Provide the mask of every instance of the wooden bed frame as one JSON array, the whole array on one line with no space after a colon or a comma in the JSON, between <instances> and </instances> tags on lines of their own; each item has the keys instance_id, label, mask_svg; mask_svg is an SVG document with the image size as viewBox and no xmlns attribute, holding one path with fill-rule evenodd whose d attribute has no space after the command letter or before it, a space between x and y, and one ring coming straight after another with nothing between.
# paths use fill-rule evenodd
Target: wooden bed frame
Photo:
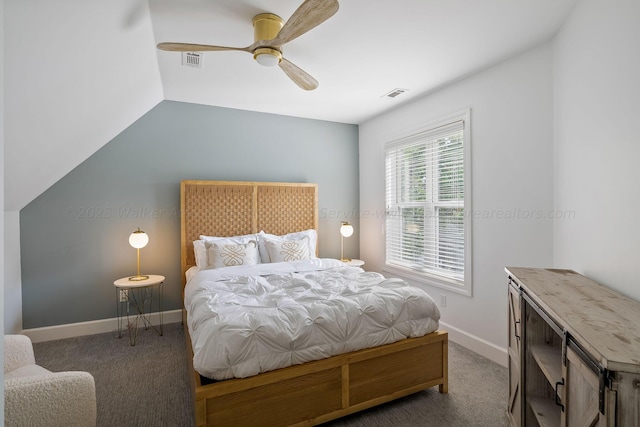
<instances>
[{"instance_id":1,"label":"wooden bed frame","mask_svg":"<svg viewBox=\"0 0 640 427\"><path fill-rule=\"evenodd\" d=\"M448 333L440 330L419 338L411 338L394 343L271 371L247 378L212 382L200 376L192 367L193 354L186 319L186 313L183 309L183 321L194 389L196 426L230 425L239 426L290 426L315 425L438 385L441 393L448 392ZM261 230L279 235L318 227L318 201L316 184L213 181L181 181L181 261L183 282L186 270L195 264L192 242L201 235L228 236L256 233Z\"/></svg>"}]
</instances>

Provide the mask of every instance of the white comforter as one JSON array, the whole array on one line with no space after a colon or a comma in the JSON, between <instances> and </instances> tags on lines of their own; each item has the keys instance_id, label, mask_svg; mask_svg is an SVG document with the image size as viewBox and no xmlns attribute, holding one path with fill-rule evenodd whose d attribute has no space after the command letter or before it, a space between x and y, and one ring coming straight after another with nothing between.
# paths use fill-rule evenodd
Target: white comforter
<instances>
[{"instance_id":1,"label":"white comforter","mask_svg":"<svg viewBox=\"0 0 640 427\"><path fill-rule=\"evenodd\" d=\"M399 279L386 279L378 273L367 272L332 259L313 259L313 260L282 263L260 264L248 267L229 267L191 272L185 290L185 306L188 312L188 325L194 352L194 368L204 376L219 380L237 377L247 377L263 372L347 352L393 342L409 337L421 336L437 330L440 313L432 298L425 292Z\"/></svg>"}]
</instances>

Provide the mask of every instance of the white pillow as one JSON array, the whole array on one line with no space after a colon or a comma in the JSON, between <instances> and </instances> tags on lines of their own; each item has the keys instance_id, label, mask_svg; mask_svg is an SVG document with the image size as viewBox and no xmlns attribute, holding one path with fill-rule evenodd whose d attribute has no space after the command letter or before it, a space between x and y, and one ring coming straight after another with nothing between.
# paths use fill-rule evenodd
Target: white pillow
<instances>
[{"instance_id":1,"label":"white pillow","mask_svg":"<svg viewBox=\"0 0 640 427\"><path fill-rule=\"evenodd\" d=\"M267 237L264 237L265 245L269 256L270 262L286 262L310 259L310 253L309 236L304 237L296 240L290 239L271 239Z\"/></svg>"},{"instance_id":2,"label":"white pillow","mask_svg":"<svg viewBox=\"0 0 640 427\"><path fill-rule=\"evenodd\" d=\"M198 240L193 242L194 248L194 252L196 265L199 269L203 269L207 268L208 264L207 255L207 251L204 240Z\"/></svg>"},{"instance_id":3,"label":"white pillow","mask_svg":"<svg viewBox=\"0 0 640 427\"><path fill-rule=\"evenodd\" d=\"M298 240L306 237L308 238L309 252L309 258L311 259L316 258L317 232L315 229L311 229L303 231L291 233L281 236L266 233L262 230L258 235L258 241L260 258L262 263L277 262L272 260L271 260L265 243L266 239L275 240Z\"/></svg>"},{"instance_id":4,"label":"white pillow","mask_svg":"<svg viewBox=\"0 0 640 427\"><path fill-rule=\"evenodd\" d=\"M240 266L238 265L248 266L257 264L259 259L257 245L257 241L253 240L246 243L227 243L219 241L207 242L207 251L209 263L209 268L218 268L230 266Z\"/></svg>"}]
</instances>

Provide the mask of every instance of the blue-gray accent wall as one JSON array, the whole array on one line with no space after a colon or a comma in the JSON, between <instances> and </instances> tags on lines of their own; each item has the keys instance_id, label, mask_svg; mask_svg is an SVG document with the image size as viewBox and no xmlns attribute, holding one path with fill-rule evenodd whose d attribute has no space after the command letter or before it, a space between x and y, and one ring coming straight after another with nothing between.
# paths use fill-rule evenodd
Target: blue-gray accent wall
<instances>
[{"instance_id":1,"label":"blue-gray accent wall","mask_svg":"<svg viewBox=\"0 0 640 427\"><path fill-rule=\"evenodd\" d=\"M166 275L164 290L164 309L181 309L179 181L186 179L297 182L315 182L319 189L319 256L324 257L340 257L339 224L344 219L356 224L356 234L345 241L345 256L358 257L358 126L345 124L169 101L163 101L20 211L23 308L23 325L26 329L117 317L113 280L136 273L136 252L128 243L128 235L139 226L150 236L149 244L141 250L141 273Z\"/></svg>"}]
</instances>

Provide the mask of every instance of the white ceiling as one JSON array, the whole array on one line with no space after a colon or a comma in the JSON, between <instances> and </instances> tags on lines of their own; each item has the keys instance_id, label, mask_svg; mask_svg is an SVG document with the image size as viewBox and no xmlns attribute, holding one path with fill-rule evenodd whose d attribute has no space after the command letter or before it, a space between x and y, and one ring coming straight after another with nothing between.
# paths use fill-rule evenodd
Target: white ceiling
<instances>
[{"instance_id":1,"label":"white ceiling","mask_svg":"<svg viewBox=\"0 0 640 427\"><path fill-rule=\"evenodd\" d=\"M356 124L361 123L382 112L553 38L577 0L342 0L337 14L316 28L283 46L284 56L317 79L321 85L314 91L304 91L291 82L278 67L262 68L245 52L206 52L202 70L181 66L181 54L156 50L156 43L170 41L245 47L253 42L252 16L269 11L287 20L303 0L73 0L39 1L5 0L4 16L5 120L5 210L19 210L164 99ZM410 89L407 93L391 100L381 96L395 88Z\"/></svg>"},{"instance_id":2,"label":"white ceiling","mask_svg":"<svg viewBox=\"0 0 640 427\"><path fill-rule=\"evenodd\" d=\"M292 83L278 67L266 68L256 63L249 53L233 51L205 53L202 71L182 66L180 52L157 52L165 99L350 123L360 123L385 110L548 40L555 34L573 6L574 0L341 0L339 11L326 22L283 47L284 56L317 79L321 85L313 92L305 92ZM269 11L287 20L303 0L149 0L155 40L244 47L253 43L252 16ZM405 95L392 99L382 96L395 88L410 89Z\"/></svg>"}]
</instances>

